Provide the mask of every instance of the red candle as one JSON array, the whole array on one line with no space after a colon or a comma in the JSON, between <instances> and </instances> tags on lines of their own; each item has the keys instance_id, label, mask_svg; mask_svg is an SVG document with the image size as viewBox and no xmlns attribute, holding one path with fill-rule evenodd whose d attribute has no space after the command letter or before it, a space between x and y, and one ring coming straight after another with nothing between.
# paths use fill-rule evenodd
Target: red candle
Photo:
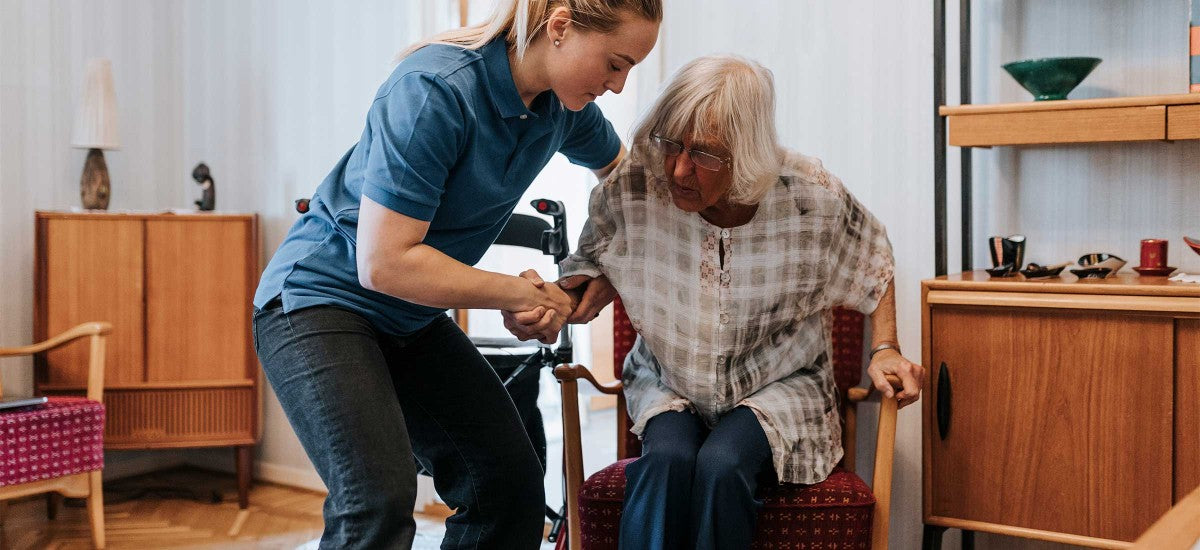
<instances>
[{"instance_id":1,"label":"red candle","mask_svg":"<svg viewBox=\"0 0 1200 550\"><path fill-rule=\"evenodd\" d=\"M1163 239L1145 239L1141 241L1141 267L1165 267L1167 262L1168 241Z\"/></svg>"}]
</instances>

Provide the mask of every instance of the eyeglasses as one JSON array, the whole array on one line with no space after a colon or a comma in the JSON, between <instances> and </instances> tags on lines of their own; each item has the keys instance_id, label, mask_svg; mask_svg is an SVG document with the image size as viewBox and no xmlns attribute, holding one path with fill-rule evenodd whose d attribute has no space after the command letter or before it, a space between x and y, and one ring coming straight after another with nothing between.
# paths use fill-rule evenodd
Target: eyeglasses
<instances>
[{"instance_id":1,"label":"eyeglasses","mask_svg":"<svg viewBox=\"0 0 1200 550\"><path fill-rule=\"evenodd\" d=\"M666 157L675 157L680 155L686 151L692 162L698 167L710 171L718 171L724 166L730 164L730 159L716 156L693 148L685 148L682 143L665 138L659 135L652 135L651 140L662 153Z\"/></svg>"}]
</instances>

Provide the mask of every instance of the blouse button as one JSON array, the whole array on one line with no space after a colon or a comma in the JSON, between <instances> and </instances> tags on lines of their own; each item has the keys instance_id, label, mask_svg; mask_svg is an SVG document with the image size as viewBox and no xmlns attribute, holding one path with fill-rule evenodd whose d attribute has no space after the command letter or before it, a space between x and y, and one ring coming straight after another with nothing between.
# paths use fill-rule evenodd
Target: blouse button
<instances>
[{"instance_id":1,"label":"blouse button","mask_svg":"<svg viewBox=\"0 0 1200 550\"><path fill-rule=\"evenodd\" d=\"M720 277L721 282L726 283L730 282L730 274L728 273L722 273Z\"/></svg>"},{"instance_id":2,"label":"blouse button","mask_svg":"<svg viewBox=\"0 0 1200 550\"><path fill-rule=\"evenodd\" d=\"M716 359L718 363L719 363L723 364L725 361L725 356L723 355L719 355Z\"/></svg>"},{"instance_id":3,"label":"blouse button","mask_svg":"<svg viewBox=\"0 0 1200 550\"><path fill-rule=\"evenodd\" d=\"M723 312L720 316L720 323L724 325L729 323L729 315L724 313Z\"/></svg>"},{"instance_id":4,"label":"blouse button","mask_svg":"<svg viewBox=\"0 0 1200 550\"><path fill-rule=\"evenodd\" d=\"M722 238L728 238L730 237L730 233L729 229L722 229L721 234Z\"/></svg>"}]
</instances>

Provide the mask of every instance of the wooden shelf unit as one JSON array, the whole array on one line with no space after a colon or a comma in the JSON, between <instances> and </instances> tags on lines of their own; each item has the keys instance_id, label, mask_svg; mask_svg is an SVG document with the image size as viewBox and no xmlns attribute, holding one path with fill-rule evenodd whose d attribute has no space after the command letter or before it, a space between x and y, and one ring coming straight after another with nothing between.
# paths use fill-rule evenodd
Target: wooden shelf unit
<instances>
[{"instance_id":1,"label":"wooden shelf unit","mask_svg":"<svg viewBox=\"0 0 1200 550\"><path fill-rule=\"evenodd\" d=\"M1018 103L979 105L940 106L939 114L947 118L949 146L978 147L1083 143L1200 139L1200 94L1189 94L1051 101L1033 101Z\"/></svg>"},{"instance_id":2,"label":"wooden shelf unit","mask_svg":"<svg viewBox=\"0 0 1200 550\"><path fill-rule=\"evenodd\" d=\"M922 287L923 361L931 373L923 400L924 488L924 520L927 525L997 533L1100 548L1125 548L1173 505L1200 485L1200 342L1200 285L1170 282L1166 278L1125 275L1100 281L1069 276L1047 280L992 279L982 270L924 280Z\"/></svg>"},{"instance_id":3,"label":"wooden shelf unit","mask_svg":"<svg viewBox=\"0 0 1200 550\"><path fill-rule=\"evenodd\" d=\"M933 0L934 273L938 278L922 282L923 361L929 373L923 395L923 496L924 548L939 550L946 528L961 529L964 548L973 546L975 530L1101 548L1125 548L1173 503L1200 485L1200 319L1200 286L1168 282L1166 278L1120 274L1112 279L1079 281L1072 275L1046 281L991 279L974 265L973 149L981 147L1189 140L1200 139L1200 93L998 104L971 104L971 0L959 1L957 81L961 106L947 106L947 0ZM961 274L948 276L949 146L958 146ZM951 410L938 411L939 391L952 391L957 400ZM940 375L942 361L960 379L942 386ZM942 438L940 419L952 417L950 436Z\"/></svg>"}]
</instances>

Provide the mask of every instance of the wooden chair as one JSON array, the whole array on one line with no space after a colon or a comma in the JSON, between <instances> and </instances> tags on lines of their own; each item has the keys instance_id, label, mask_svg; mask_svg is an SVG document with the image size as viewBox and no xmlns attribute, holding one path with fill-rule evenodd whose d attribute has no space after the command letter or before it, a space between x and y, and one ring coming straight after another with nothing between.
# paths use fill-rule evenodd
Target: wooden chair
<instances>
[{"instance_id":1,"label":"wooden chair","mask_svg":"<svg viewBox=\"0 0 1200 550\"><path fill-rule=\"evenodd\" d=\"M106 338L112 328L108 322L92 322L79 325L44 342L18 348L0 348L0 357L31 355L61 346L83 337L91 337L86 398L74 397L51 397L45 405L29 409L17 409L0 412L0 518L5 500L43 493L56 492L69 497L86 498L94 547L105 548L102 483L104 418L103 393Z\"/></svg>"},{"instance_id":2,"label":"wooden chair","mask_svg":"<svg viewBox=\"0 0 1200 550\"><path fill-rule=\"evenodd\" d=\"M1200 547L1200 488L1196 488L1187 496L1179 501L1136 540L1131 550L1192 550Z\"/></svg>"},{"instance_id":3,"label":"wooden chair","mask_svg":"<svg viewBox=\"0 0 1200 550\"><path fill-rule=\"evenodd\" d=\"M854 311L834 310L833 337L835 378L842 396L844 460L824 482L813 485L777 484L761 487L757 496L765 502L759 513L753 548L865 548L880 550L887 549L890 498L897 403L896 399L881 399L872 490L853 472L855 457L856 406L876 392L870 387L856 387L862 380L864 316ZM618 297L614 304L614 365L618 380L607 384L597 382L589 370L581 365L561 365L554 370L561 383L568 504L568 532L571 550L616 550L625 483L624 467L640 454L640 442L632 433L620 380L622 364L636 337ZM618 395L618 461L584 480L578 402L578 379L585 379L603 393ZM894 388L901 388L898 378L888 377Z\"/></svg>"}]
</instances>

